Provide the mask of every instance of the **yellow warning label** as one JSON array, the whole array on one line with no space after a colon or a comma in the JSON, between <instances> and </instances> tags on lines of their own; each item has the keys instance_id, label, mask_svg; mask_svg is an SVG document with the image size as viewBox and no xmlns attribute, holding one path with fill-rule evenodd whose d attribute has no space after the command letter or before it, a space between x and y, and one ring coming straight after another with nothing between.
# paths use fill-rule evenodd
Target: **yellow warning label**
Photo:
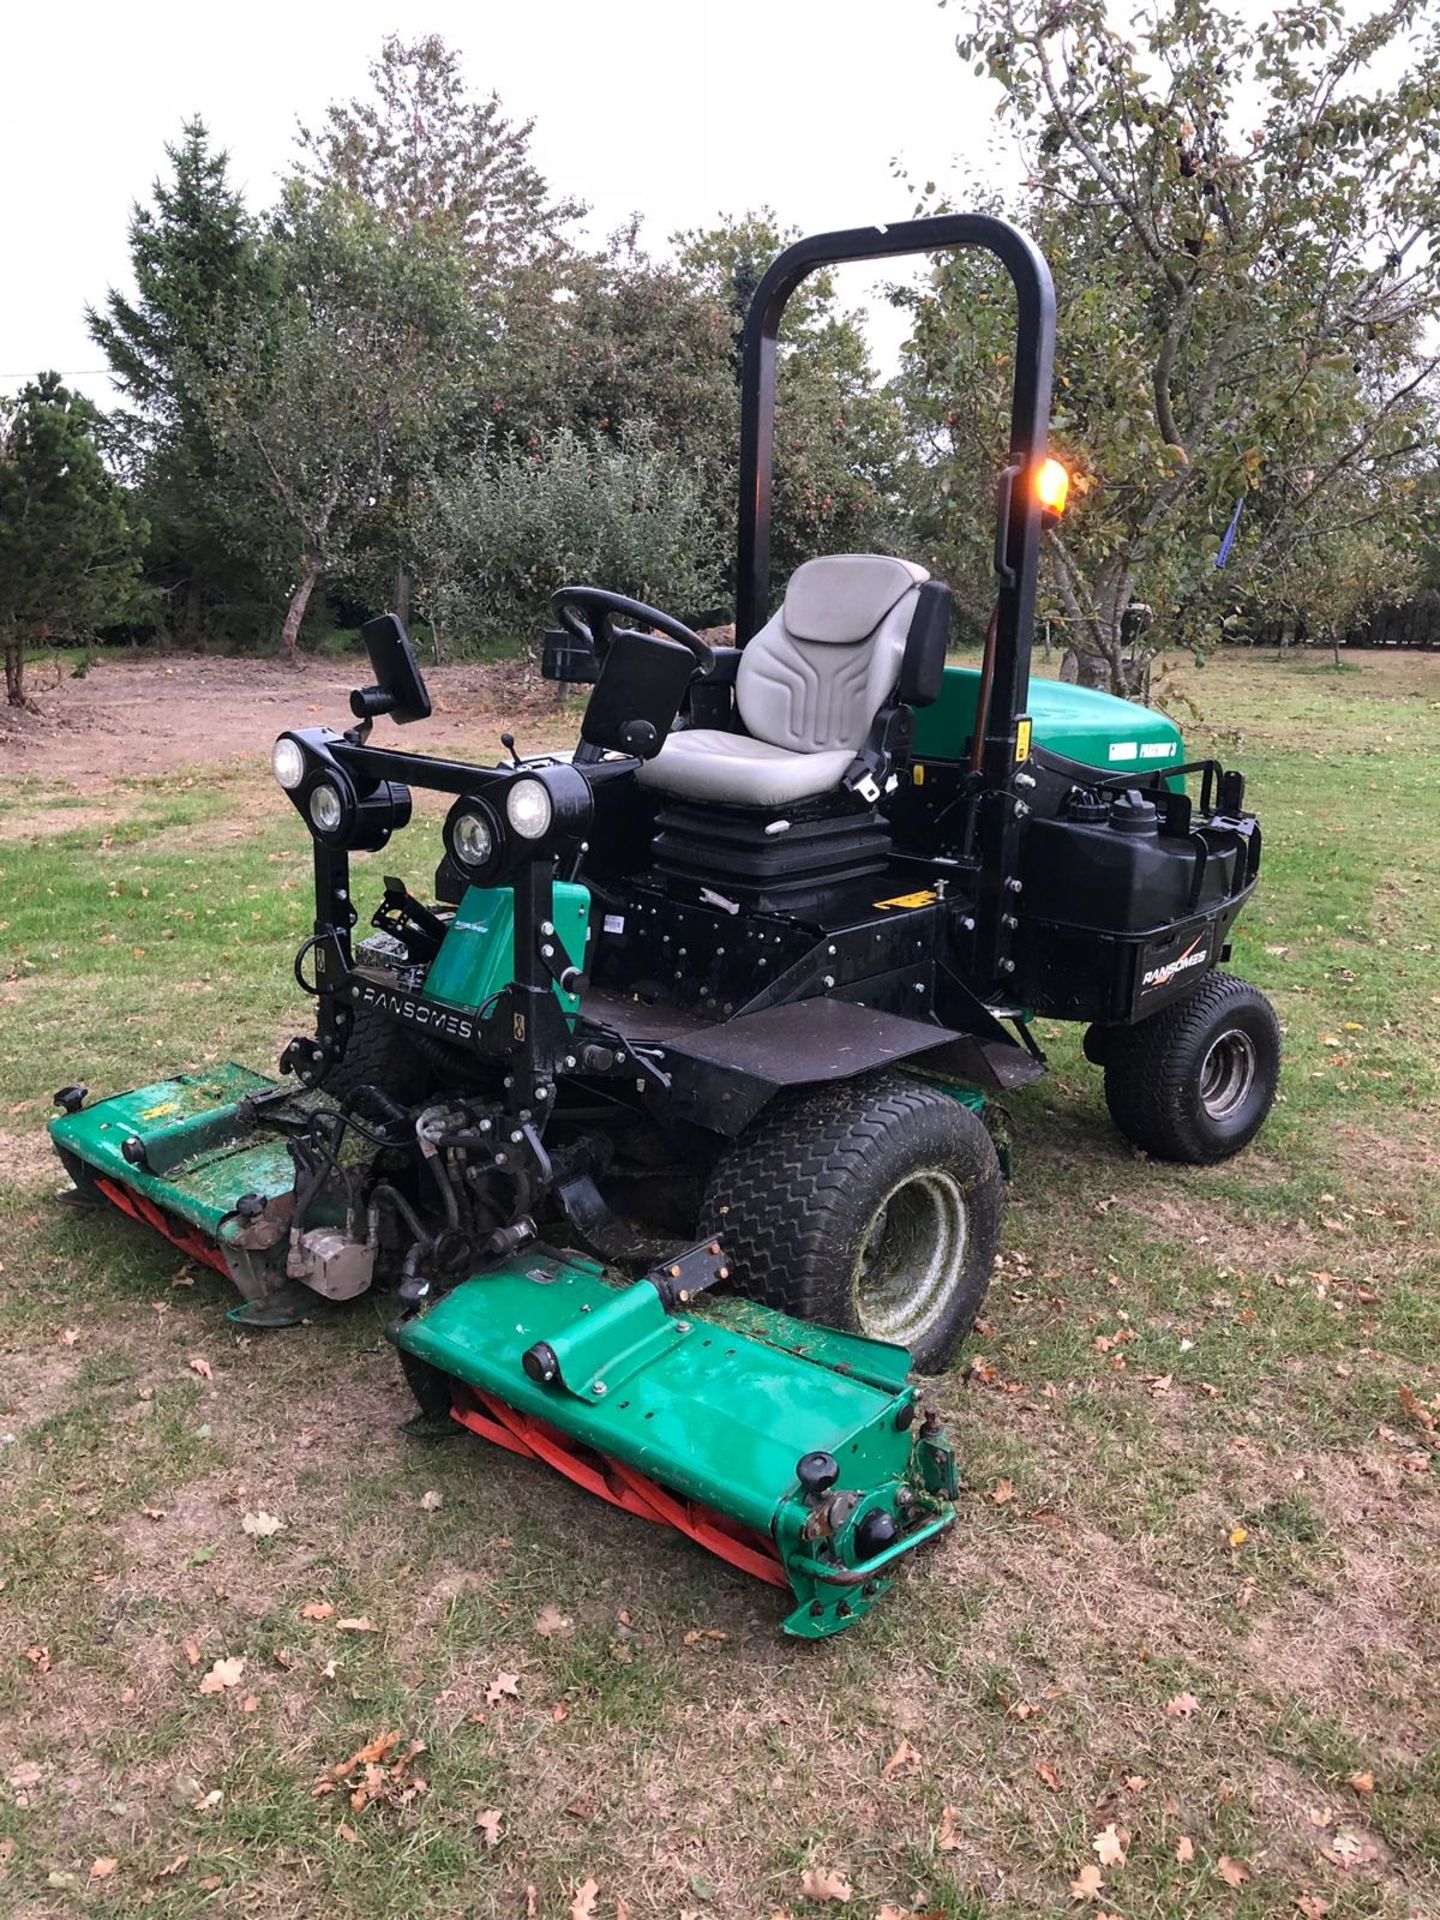
<instances>
[{"instance_id":1,"label":"yellow warning label","mask_svg":"<svg viewBox=\"0 0 1440 1920\"><path fill-rule=\"evenodd\" d=\"M912 783L916 786L923 786L925 782L925 763L916 763L912 769Z\"/></svg>"},{"instance_id":2,"label":"yellow warning label","mask_svg":"<svg viewBox=\"0 0 1440 1920\"><path fill-rule=\"evenodd\" d=\"M933 890L925 890L873 903L876 910L889 909L913 909L935 904L938 896Z\"/></svg>"},{"instance_id":3,"label":"yellow warning label","mask_svg":"<svg viewBox=\"0 0 1440 1920\"><path fill-rule=\"evenodd\" d=\"M1017 731L1015 756L1017 762L1023 762L1030 757L1032 740L1032 720L1028 717L1020 717L1017 722Z\"/></svg>"}]
</instances>

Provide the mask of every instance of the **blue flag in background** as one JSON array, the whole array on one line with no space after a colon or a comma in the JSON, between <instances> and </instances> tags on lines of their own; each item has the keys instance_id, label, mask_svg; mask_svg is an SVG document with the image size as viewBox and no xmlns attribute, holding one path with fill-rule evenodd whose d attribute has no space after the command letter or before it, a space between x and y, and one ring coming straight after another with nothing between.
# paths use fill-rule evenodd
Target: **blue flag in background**
<instances>
[{"instance_id":1,"label":"blue flag in background","mask_svg":"<svg viewBox=\"0 0 1440 1920\"><path fill-rule=\"evenodd\" d=\"M1237 502L1233 515L1219 549L1215 564L1216 570L1222 570L1226 565L1236 538L1244 500L1243 494Z\"/></svg>"}]
</instances>

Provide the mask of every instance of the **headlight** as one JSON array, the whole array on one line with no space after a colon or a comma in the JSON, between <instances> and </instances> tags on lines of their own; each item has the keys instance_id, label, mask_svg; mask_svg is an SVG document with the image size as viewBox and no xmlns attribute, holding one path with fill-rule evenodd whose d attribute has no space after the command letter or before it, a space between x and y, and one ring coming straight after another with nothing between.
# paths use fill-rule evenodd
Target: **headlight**
<instances>
[{"instance_id":1,"label":"headlight","mask_svg":"<svg viewBox=\"0 0 1440 1920\"><path fill-rule=\"evenodd\" d=\"M550 831L554 812L551 796L542 782L532 778L522 778L511 783L506 798L506 814L510 825L517 834L528 840L540 840Z\"/></svg>"},{"instance_id":2,"label":"headlight","mask_svg":"<svg viewBox=\"0 0 1440 1920\"><path fill-rule=\"evenodd\" d=\"M344 806L338 789L329 781L320 781L309 795L308 811L315 828L322 833L334 833L339 827L344 816Z\"/></svg>"},{"instance_id":3,"label":"headlight","mask_svg":"<svg viewBox=\"0 0 1440 1920\"><path fill-rule=\"evenodd\" d=\"M493 858L495 847L495 836L489 820L479 812L466 810L458 814L454 823L452 841L457 859L465 866L479 869L487 866Z\"/></svg>"},{"instance_id":4,"label":"headlight","mask_svg":"<svg viewBox=\"0 0 1440 1920\"><path fill-rule=\"evenodd\" d=\"M292 791L299 787L305 776L307 764L304 752L296 741L288 736L282 736L275 742L272 752L272 768L277 781L284 790Z\"/></svg>"}]
</instances>

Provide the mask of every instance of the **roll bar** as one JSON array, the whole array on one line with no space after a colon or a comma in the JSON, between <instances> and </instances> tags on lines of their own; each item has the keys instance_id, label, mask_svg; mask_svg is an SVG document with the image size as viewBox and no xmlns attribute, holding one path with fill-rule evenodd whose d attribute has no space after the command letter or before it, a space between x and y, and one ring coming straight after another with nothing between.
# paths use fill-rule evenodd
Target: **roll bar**
<instances>
[{"instance_id":1,"label":"roll bar","mask_svg":"<svg viewBox=\"0 0 1440 1920\"><path fill-rule=\"evenodd\" d=\"M751 303L742 335L741 419L736 634L742 646L768 619L778 329L785 306L801 280L819 267L971 246L992 252L1007 270L1016 292L1018 309L1009 460L1001 481L994 556L999 583L994 670L981 767L987 786L1002 786L1014 769L1017 721L1027 697L1042 512L1030 481L1046 453L1055 337L1055 300L1049 268L1034 242L1006 221L986 215L944 215L892 224L831 232L803 239L781 253L762 278Z\"/></svg>"}]
</instances>

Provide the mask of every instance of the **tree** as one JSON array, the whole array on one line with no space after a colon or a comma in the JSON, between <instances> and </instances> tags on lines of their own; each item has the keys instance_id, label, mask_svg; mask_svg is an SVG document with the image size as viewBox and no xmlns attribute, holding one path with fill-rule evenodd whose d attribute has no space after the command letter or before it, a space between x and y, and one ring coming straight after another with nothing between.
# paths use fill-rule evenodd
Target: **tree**
<instances>
[{"instance_id":1,"label":"tree","mask_svg":"<svg viewBox=\"0 0 1440 1920\"><path fill-rule=\"evenodd\" d=\"M173 175L155 182L152 207L135 206L128 231L135 296L111 289L101 310L88 312L89 332L105 354L125 404L112 417L112 429L151 525L150 577L183 605L177 625L186 643L197 641L205 609L254 601L263 592L255 563L256 529L244 515L236 525L237 495L225 486L203 399L221 315L241 302L253 310L272 292L254 223L229 179L227 155L213 150L203 121L187 121L179 143L166 148Z\"/></svg>"},{"instance_id":2,"label":"tree","mask_svg":"<svg viewBox=\"0 0 1440 1920\"><path fill-rule=\"evenodd\" d=\"M738 477L740 337L750 298L765 269L789 239L766 210L673 236L673 257L655 260L642 246L635 225L614 236L603 254L577 258L567 268L567 299L552 303L546 332L538 335L528 379L515 385L503 417L519 435L552 433L570 424L586 435L615 440L637 419L650 420L660 443L678 453L700 477L715 537L727 551L734 550ZM805 281L787 308L782 334L776 422L776 579L816 552L885 546L901 538L898 475L909 454L897 397L879 390L860 323L839 307L833 276L818 274Z\"/></svg>"},{"instance_id":3,"label":"tree","mask_svg":"<svg viewBox=\"0 0 1440 1920\"><path fill-rule=\"evenodd\" d=\"M551 199L549 187L528 153L534 122L513 123L504 116L498 94L475 98L467 91L458 54L434 34L409 43L391 34L369 70L375 96L330 105L320 129L301 129L300 144L308 159L307 176L315 186L337 185L372 207L388 224L402 231L441 221L455 233L470 262L473 287L483 297L504 289L517 275L564 248L564 228L584 211L579 201Z\"/></svg>"},{"instance_id":4,"label":"tree","mask_svg":"<svg viewBox=\"0 0 1440 1920\"><path fill-rule=\"evenodd\" d=\"M549 595L563 583L594 582L692 618L717 599L725 556L695 467L641 419L625 426L615 438L585 436L567 425L522 447L490 439L469 462L459 464L420 490L413 517L420 581L438 639L472 648L541 626Z\"/></svg>"},{"instance_id":5,"label":"tree","mask_svg":"<svg viewBox=\"0 0 1440 1920\"><path fill-rule=\"evenodd\" d=\"M1440 307L1440 190L1433 130L1440 101L1440 28L1410 42L1425 13L1421 0L1396 0L1351 25L1336 0L1282 7L1257 24L1229 14L1214 0L1171 0L1122 29L1103 0L979 0L958 43L961 56L1003 88L1002 112L1020 145L1026 175L1013 208L1050 254L1059 285L1061 346L1054 434L1080 478L1073 513L1048 539L1049 587L1075 649L1117 691L1143 688L1147 658L1126 660L1126 611L1138 597L1155 609L1155 633L1194 643L1206 636L1218 602L1307 568L1309 556L1352 537L1404 545L1419 527L1420 479L1434 428L1430 391ZM993 406L1003 331L993 315L951 324L967 274L943 269L915 349L920 365L965 363L980 397L958 402L962 437ZM1215 567L1222 537L1239 503L1244 505L1226 572ZM1381 58L1394 77L1379 85L1373 71Z\"/></svg>"},{"instance_id":6,"label":"tree","mask_svg":"<svg viewBox=\"0 0 1440 1920\"><path fill-rule=\"evenodd\" d=\"M285 295L276 302L237 304L217 331L214 347L193 374L203 386L207 424L225 464L228 491L258 491L271 502L275 536L288 542L289 601L280 636L284 655L293 662L301 623L317 585L358 558L407 477L434 458L471 396L473 319L464 259L445 223L395 232L372 207L339 187L318 188L297 177L288 184L265 247L267 262Z\"/></svg>"},{"instance_id":7,"label":"tree","mask_svg":"<svg viewBox=\"0 0 1440 1920\"><path fill-rule=\"evenodd\" d=\"M117 612L136 577L146 529L130 515L122 489L104 467L97 442L101 418L88 401L64 388L55 373L46 373L0 410L0 641L3 645L7 703L25 707L24 664L26 647L53 637L84 636Z\"/></svg>"}]
</instances>

